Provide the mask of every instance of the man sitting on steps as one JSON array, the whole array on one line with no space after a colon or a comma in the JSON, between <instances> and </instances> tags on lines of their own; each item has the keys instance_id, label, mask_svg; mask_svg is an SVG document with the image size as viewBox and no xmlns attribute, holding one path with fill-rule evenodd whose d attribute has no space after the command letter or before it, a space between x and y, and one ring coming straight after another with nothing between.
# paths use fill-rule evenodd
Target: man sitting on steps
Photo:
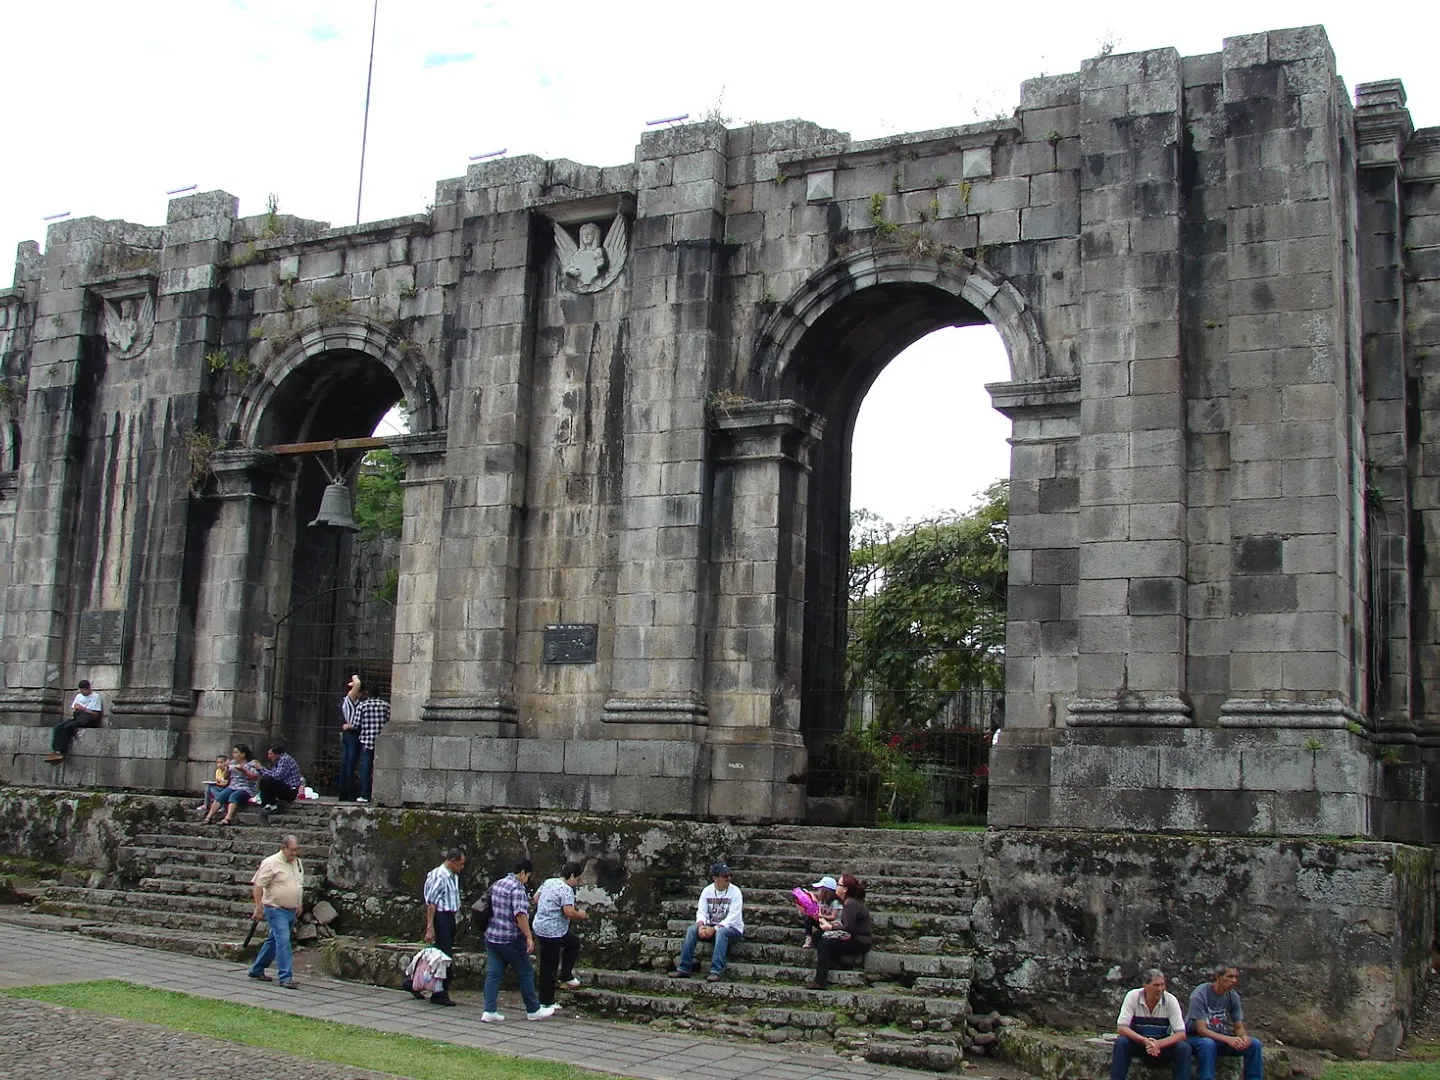
<instances>
[{"instance_id":1,"label":"man sitting on steps","mask_svg":"<svg viewBox=\"0 0 1440 1080\"><path fill-rule=\"evenodd\" d=\"M283 803L293 803L298 794L302 779L298 765L293 757L287 753L284 744L276 742L270 745L267 751L267 758L271 764L271 768L262 768L252 763L247 769L250 776L257 780L260 799L260 814L263 821Z\"/></svg>"},{"instance_id":2,"label":"man sitting on steps","mask_svg":"<svg viewBox=\"0 0 1440 1080\"><path fill-rule=\"evenodd\" d=\"M720 982L725 966L725 959L731 940L743 938L744 928L742 911L743 899L740 889L731 884L731 870L725 862L717 861L710 867L712 882L700 894L695 921L688 928L678 965L670 974L670 978L688 978L692 972L697 941L713 940L711 963L707 981Z\"/></svg>"}]
</instances>

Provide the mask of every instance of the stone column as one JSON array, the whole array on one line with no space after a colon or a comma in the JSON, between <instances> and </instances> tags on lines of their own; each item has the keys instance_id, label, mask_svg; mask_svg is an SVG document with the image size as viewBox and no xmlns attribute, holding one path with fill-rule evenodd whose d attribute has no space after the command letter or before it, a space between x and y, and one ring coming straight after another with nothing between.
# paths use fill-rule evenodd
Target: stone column
<instances>
[{"instance_id":1,"label":"stone column","mask_svg":"<svg viewBox=\"0 0 1440 1080\"><path fill-rule=\"evenodd\" d=\"M1404 235L1402 190L1404 150L1413 130L1403 85L1397 79L1356 86L1355 128L1358 164L1358 255L1365 288L1361 301L1365 402L1365 438L1368 473L1365 494L1370 624L1369 712L1379 742L1412 742L1421 721L1414 664L1412 590L1415 586L1414 555L1420 548L1418 537L1412 537L1412 503L1408 468L1415 434L1408 431L1407 404L1413 392L1409 384L1410 361L1405 346L1406 303L1403 258Z\"/></svg>"},{"instance_id":2,"label":"stone column","mask_svg":"<svg viewBox=\"0 0 1440 1080\"><path fill-rule=\"evenodd\" d=\"M27 714L51 722L62 706L62 694L75 677L63 669L71 565L66 556L76 522L81 463L72 450L83 435L85 409L77 403L83 366L94 363L87 322L88 295L84 286L85 269L99 259L104 243L105 223L91 217L55 223L48 229L41 280L44 286L36 303L24 410L22 455L19 464L18 498L7 600L5 635L0 641L0 661L4 670L4 689L0 691L0 712Z\"/></svg>"},{"instance_id":3,"label":"stone column","mask_svg":"<svg viewBox=\"0 0 1440 1080\"><path fill-rule=\"evenodd\" d=\"M424 721L463 721L463 730L433 729L430 734L512 735L518 718L514 694L523 517L526 491L536 289L531 206L539 200L546 170L540 158L526 157L473 166L466 175L462 203L436 210L437 229L458 214L472 273L462 282L457 350L451 380L446 480L441 508L438 571L447 586L436 594L429 694L420 715Z\"/></svg>"},{"instance_id":4,"label":"stone column","mask_svg":"<svg viewBox=\"0 0 1440 1080\"><path fill-rule=\"evenodd\" d=\"M716 437L711 553L715 584L708 677L710 716L711 773L708 813L718 817L746 816L777 820L801 820L804 816L806 749L800 733L800 694L810 451L823 430L823 419L791 401L773 401L713 409L712 424Z\"/></svg>"},{"instance_id":5,"label":"stone column","mask_svg":"<svg viewBox=\"0 0 1440 1080\"><path fill-rule=\"evenodd\" d=\"M1082 325L1079 505L1077 698L1068 705L1071 726L1184 726L1191 722L1186 686L1186 416L1180 348L1180 252L1182 213L1180 170L1182 77L1177 52L1159 50L1084 62L1080 96Z\"/></svg>"},{"instance_id":6,"label":"stone column","mask_svg":"<svg viewBox=\"0 0 1440 1080\"><path fill-rule=\"evenodd\" d=\"M624 468L612 692L604 707L605 722L640 725L631 734L666 737L666 725L706 724L703 630L708 538L705 518L706 402L716 357L726 171L726 130L722 124L696 124L642 136L632 266L632 323L636 328L627 376Z\"/></svg>"},{"instance_id":7,"label":"stone column","mask_svg":"<svg viewBox=\"0 0 1440 1080\"><path fill-rule=\"evenodd\" d=\"M392 723L418 721L431 685L439 567L432 529L443 517L445 447L446 435L442 430L390 438L389 449L405 463L405 476L402 484L404 501L396 604L392 680Z\"/></svg>"},{"instance_id":8,"label":"stone column","mask_svg":"<svg viewBox=\"0 0 1440 1080\"><path fill-rule=\"evenodd\" d=\"M1228 213L1231 523L1233 566L1229 592L1230 698L1220 706L1222 727L1343 729L1360 718L1356 708L1363 658L1357 561L1364 536L1361 502L1364 496L1358 348L1351 322L1355 282L1352 205L1354 170L1331 51L1321 29L1307 29L1226 39L1223 56L1225 112L1246 118L1243 125L1230 125L1226 139Z\"/></svg>"},{"instance_id":9,"label":"stone column","mask_svg":"<svg viewBox=\"0 0 1440 1080\"><path fill-rule=\"evenodd\" d=\"M276 563L277 499L284 494L291 476L282 460L263 450L248 447L215 452L208 462L215 478L215 493L205 499L216 507L208 536L205 580L197 610L198 638L195 659L195 682L201 689L199 710L190 723L189 759L200 762L225 752L236 739L256 747L270 737L269 698L274 688L278 605L276 590L286 568Z\"/></svg>"},{"instance_id":10,"label":"stone column","mask_svg":"<svg viewBox=\"0 0 1440 1080\"><path fill-rule=\"evenodd\" d=\"M191 456L186 437L205 433L200 398L206 371L205 356L218 342L224 316L221 273L238 208L237 198L218 190L171 200L159 263L153 345L143 356L140 383L147 398L167 403L134 451L140 486L128 591L127 659L121 688L113 698L113 712L133 726L177 729L194 710L192 655L195 642L195 597L199 590L197 547L202 543L201 528L191 513ZM119 372L109 372L106 381L119 381Z\"/></svg>"}]
</instances>

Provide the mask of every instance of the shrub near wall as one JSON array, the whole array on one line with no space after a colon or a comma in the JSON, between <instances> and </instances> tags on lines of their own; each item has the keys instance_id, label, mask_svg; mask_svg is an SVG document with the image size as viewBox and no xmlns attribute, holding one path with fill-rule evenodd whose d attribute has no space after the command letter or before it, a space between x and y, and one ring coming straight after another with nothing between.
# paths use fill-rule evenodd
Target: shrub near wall
<instances>
[{"instance_id":1,"label":"shrub near wall","mask_svg":"<svg viewBox=\"0 0 1440 1080\"><path fill-rule=\"evenodd\" d=\"M587 869L576 899L592 916L580 929L588 955L623 964L631 959L630 933L663 927L660 899L672 895L697 895L706 882L711 860L735 855L746 847L754 827L700 822L534 811L483 813L372 808L368 810L338 808L334 815L334 836L328 868L328 897L340 913L340 931L414 940L424 926L420 897L425 875L439 863L451 845L467 851L467 866L460 881L465 909L482 894L489 882L507 873L512 862L524 854L536 864L534 884L556 873L567 859L584 860Z\"/></svg>"}]
</instances>

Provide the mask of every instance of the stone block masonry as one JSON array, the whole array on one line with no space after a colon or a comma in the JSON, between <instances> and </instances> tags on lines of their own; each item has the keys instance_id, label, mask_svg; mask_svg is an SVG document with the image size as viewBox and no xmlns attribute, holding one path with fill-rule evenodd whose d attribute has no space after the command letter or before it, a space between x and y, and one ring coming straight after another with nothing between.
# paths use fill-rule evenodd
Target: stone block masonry
<instances>
[{"instance_id":1,"label":"stone block masonry","mask_svg":"<svg viewBox=\"0 0 1440 1080\"><path fill-rule=\"evenodd\" d=\"M234 742L290 741L322 788L331 782L348 651L340 593L355 579L352 542L310 525L326 478L294 445L364 437L401 400L411 429L390 444L405 466L391 655L364 659L394 709L377 756L376 797L391 803L793 821L805 818L811 767L846 722L845 654L851 421L874 377L907 345L940 326L992 324L1008 348L1012 377L989 391L1013 424L1004 734L990 764L991 825L1440 840L1440 669L1429 548L1440 525L1430 364L1440 341L1440 133L1412 124L1398 79L1345 91L1321 28L1236 36L1202 57L1164 49L1094 58L1075 72L1027 81L1012 117L866 142L799 120L730 129L710 122L644 133L632 161L608 168L527 157L481 163L439 184L428 212L342 229L277 212L244 218L224 191L174 199L161 226L75 218L20 251L15 286L0 297L0 782L195 788L211 756ZM61 769L43 761L46 732L80 677L106 692L111 714ZM586 648L564 656L556 633L584 636Z\"/></svg>"}]
</instances>

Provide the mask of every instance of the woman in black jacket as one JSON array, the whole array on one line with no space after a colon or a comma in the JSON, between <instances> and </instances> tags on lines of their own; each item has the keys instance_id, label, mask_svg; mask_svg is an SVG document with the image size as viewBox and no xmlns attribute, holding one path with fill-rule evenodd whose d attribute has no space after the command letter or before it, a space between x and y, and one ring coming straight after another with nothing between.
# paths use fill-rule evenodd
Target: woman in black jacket
<instances>
[{"instance_id":1,"label":"woman in black jacket","mask_svg":"<svg viewBox=\"0 0 1440 1080\"><path fill-rule=\"evenodd\" d=\"M820 919L822 933L815 939L816 967L814 978L805 984L810 989L826 989L829 970L835 957L845 955L859 955L869 951L872 944L872 921L870 912L863 902L865 895L865 886L851 874L843 874L836 890L836 895L843 905L838 919Z\"/></svg>"}]
</instances>

